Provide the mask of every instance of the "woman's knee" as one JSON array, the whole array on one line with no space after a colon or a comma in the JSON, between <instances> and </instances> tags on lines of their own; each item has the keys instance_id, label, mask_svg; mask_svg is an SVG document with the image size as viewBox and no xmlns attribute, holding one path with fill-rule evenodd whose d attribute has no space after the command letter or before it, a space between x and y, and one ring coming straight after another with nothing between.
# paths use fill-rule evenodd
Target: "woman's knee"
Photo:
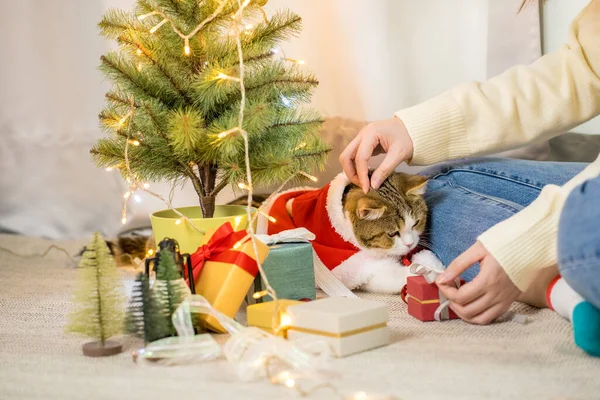
<instances>
[{"instance_id":1,"label":"woman's knee","mask_svg":"<svg viewBox=\"0 0 600 400\"><path fill-rule=\"evenodd\" d=\"M600 178L587 181L574 189L567 198L559 221L558 240L558 257L560 272L567 281L578 293L598 307L600 307Z\"/></svg>"}]
</instances>

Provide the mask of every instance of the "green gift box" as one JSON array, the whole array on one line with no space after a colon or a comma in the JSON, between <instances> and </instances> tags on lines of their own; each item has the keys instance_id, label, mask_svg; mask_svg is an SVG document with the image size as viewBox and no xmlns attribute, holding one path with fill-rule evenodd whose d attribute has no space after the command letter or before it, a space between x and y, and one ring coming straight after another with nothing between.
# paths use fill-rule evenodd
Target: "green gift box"
<instances>
[{"instance_id":1,"label":"green gift box","mask_svg":"<svg viewBox=\"0 0 600 400\"><path fill-rule=\"evenodd\" d=\"M278 298L283 299L296 300L307 299L316 300L315 278L313 260L313 251L311 243L278 243L269 246L270 250L268 256L262 265L270 285L275 291ZM255 293L267 289L259 274L255 281ZM272 300L270 296L266 296L256 302Z\"/></svg>"}]
</instances>

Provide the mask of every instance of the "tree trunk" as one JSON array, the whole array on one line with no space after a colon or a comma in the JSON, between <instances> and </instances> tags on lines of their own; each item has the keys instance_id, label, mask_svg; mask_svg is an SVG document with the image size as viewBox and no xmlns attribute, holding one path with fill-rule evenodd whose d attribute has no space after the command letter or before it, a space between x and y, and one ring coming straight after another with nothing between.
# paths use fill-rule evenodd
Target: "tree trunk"
<instances>
[{"instance_id":1,"label":"tree trunk","mask_svg":"<svg viewBox=\"0 0 600 400\"><path fill-rule=\"evenodd\" d=\"M216 193L213 193L215 186L218 169L216 165L203 165L197 164L199 177L202 184L203 193L199 193L200 204L204 218L213 218L215 210Z\"/></svg>"},{"instance_id":2,"label":"tree trunk","mask_svg":"<svg viewBox=\"0 0 600 400\"><path fill-rule=\"evenodd\" d=\"M203 213L203 217L206 218L213 218L215 210L215 206L216 198L215 196L202 196L200 199L200 203Z\"/></svg>"}]
</instances>

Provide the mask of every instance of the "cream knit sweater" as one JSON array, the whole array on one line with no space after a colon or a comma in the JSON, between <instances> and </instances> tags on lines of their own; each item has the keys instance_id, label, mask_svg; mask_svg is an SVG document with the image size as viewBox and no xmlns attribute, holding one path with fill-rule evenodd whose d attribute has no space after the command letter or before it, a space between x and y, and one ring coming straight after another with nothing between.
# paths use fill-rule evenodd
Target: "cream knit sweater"
<instances>
[{"instance_id":1,"label":"cream knit sweater","mask_svg":"<svg viewBox=\"0 0 600 400\"><path fill-rule=\"evenodd\" d=\"M403 121L414 143L413 164L426 165L457 158L494 153L558 135L600 114L600 0L593 0L572 23L567 44L557 51L541 58L530 66L517 66L486 82L464 84L419 105L396 112L396 116ZM600 158L562 187L551 185L545 187L533 203L511 218L496 225L477 238L499 262L516 285L524 292L535 277L535 270L557 264L557 236L559 216L564 203L571 190L583 182L600 174Z\"/></svg>"}]
</instances>

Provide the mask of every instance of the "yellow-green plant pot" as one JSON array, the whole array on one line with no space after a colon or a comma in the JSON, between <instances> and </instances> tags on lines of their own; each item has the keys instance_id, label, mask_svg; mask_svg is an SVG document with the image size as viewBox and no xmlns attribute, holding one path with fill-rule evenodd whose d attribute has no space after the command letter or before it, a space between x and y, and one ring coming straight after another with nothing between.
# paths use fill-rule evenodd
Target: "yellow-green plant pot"
<instances>
[{"instance_id":1,"label":"yellow-green plant pot","mask_svg":"<svg viewBox=\"0 0 600 400\"><path fill-rule=\"evenodd\" d=\"M191 224L184 220L172 210L163 210L152 213L150 217L156 244L165 238L177 239L181 253L194 253L197 249L202 241L204 235L196 230ZM190 219L197 227L205 232L218 228L223 224L230 221L235 231L247 229L248 221L245 206L229 205L216 205L215 212L213 218L203 218L200 206L177 208L177 210Z\"/></svg>"}]
</instances>

